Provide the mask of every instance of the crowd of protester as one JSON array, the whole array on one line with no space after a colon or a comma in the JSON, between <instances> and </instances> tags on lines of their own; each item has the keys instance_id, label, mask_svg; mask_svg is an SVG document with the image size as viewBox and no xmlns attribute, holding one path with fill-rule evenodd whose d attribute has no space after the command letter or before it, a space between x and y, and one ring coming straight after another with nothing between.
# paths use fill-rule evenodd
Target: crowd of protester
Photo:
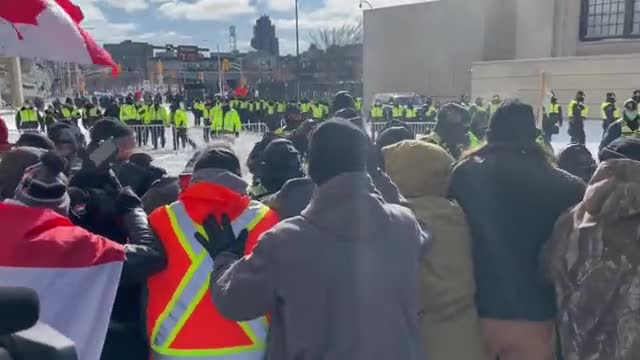
<instances>
[{"instance_id":1,"label":"crowd of protester","mask_svg":"<svg viewBox=\"0 0 640 360\"><path fill-rule=\"evenodd\" d=\"M75 307L52 295L76 286L64 279L46 286L56 291L41 293L42 317L75 341L82 359L156 359L203 358L241 353L249 359L286 360L319 359L541 360L558 358L628 360L640 358L640 257L635 243L640 223L640 139L622 136L601 147L597 163L583 144L572 144L555 156L540 138L532 107L512 98L497 105L483 134L470 135L471 116L465 106L444 104L432 133L418 138L402 121L392 121L373 139L368 135L350 94L338 93L332 102L331 118L320 123L304 119L296 105L289 105L284 115L285 127L266 134L246 160L254 181L246 183L239 158L228 143L216 141L196 151L179 177L171 177L147 154L136 152L136 134L122 121L101 118L92 125L86 147L67 125L47 135L25 134L14 144L8 144L6 126L0 123L0 226L9 240L31 242L41 248L80 247L91 238L97 252L114 242L126 255L108 327L95 326L91 344L76 334L94 319L81 317L71 324L55 315L60 307ZM5 247L0 259L27 255ZM99 156L111 141L116 146L102 160ZM0 279L0 285L12 286L12 279Z\"/></svg>"}]
</instances>

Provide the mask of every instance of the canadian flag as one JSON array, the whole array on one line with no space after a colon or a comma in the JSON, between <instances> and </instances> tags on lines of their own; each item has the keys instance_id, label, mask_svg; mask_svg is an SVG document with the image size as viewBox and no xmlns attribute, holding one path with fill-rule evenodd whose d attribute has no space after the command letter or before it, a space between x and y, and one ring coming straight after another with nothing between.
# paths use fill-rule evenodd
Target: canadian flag
<instances>
[{"instance_id":1,"label":"canadian flag","mask_svg":"<svg viewBox=\"0 0 640 360\"><path fill-rule=\"evenodd\" d=\"M81 9L69 0L0 0L0 56L38 57L56 61L70 62L82 64L93 64L110 66L115 76L119 69L107 51L100 47L88 33L80 27L80 23L84 17Z\"/></svg>"}]
</instances>

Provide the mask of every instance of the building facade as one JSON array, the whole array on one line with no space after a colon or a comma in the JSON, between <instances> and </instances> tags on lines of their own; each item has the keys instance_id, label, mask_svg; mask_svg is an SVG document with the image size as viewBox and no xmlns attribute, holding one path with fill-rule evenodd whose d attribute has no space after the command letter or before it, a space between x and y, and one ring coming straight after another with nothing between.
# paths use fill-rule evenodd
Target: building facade
<instances>
[{"instance_id":1,"label":"building facade","mask_svg":"<svg viewBox=\"0 0 640 360\"><path fill-rule=\"evenodd\" d=\"M377 92L412 91L435 97L453 98L465 93L486 97L496 94L503 96L517 96L533 103L539 100L541 84L545 84L547 90L554 90L565 103L579 90L587 91L587 101L597 109L607 91L617 91L619 99L627 97L640 85L640 0L441 0L417 4L365 11L364 28L364 76L365 98L370 101Z\"/></svg>"}]
</instances>

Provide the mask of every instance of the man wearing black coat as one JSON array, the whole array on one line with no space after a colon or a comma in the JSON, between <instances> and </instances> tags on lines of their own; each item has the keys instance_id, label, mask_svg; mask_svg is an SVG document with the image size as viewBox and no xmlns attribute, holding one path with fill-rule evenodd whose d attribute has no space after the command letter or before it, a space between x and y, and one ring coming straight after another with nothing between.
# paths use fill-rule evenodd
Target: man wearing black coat
<instances>
[{"instance_id":1,"label":"man wearing black coat","mask_svg":"<svg viewBox=\"0 0 640 360\"><path fill-rule=\"evenodd\" d=\"M536 359L551 359L554 341L555 298L553 286L545 281L539 265L539 256L544 243L549 239L555 223L561 213L582 200L586 185L579 179L555 167L541 146L536 143L535 120L532 107L515 100L508 100L500 106L492 118L487 133L487 144L465 157L453 170L450 194L463 208L471 228L473 247L474 274L477 286L476 301L491 358Z\"/></svg>"}]
</instances>

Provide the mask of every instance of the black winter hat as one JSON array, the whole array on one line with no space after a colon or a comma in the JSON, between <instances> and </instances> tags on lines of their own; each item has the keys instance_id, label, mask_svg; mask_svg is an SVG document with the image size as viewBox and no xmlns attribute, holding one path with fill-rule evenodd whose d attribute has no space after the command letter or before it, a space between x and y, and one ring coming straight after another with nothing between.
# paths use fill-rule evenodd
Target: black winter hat
<instances>
[{"instance_id":1,"label":"black winter hat","mask_svg":"<svg viewBox=\"0 0 640 360\"><path fill-rule=\"evenodd\" d=\"M571 144L558 155L558 167L580 178L587 183L589 182L595 170L596 163L591 152L583 144Z\"/></svg>"},{"instance_id":2,"label":"black winter hat","mask_svg":"<svg viewBox=\"0 0 640 360\"><path fill-rule=\"evenodd\" d=\"M236 154L231 150L221 147L211 147L211 148L204 150L200 155L194 166L194 173L199 170L206 169L221 169L229 171L239 176L240 176L240 163Z\"/></svg>"},{"instance_id":3,"label":"black winter hat","mask_svg":"<svg viewBox=\"0 0 640 360\"><path fill-rule=\"evenodd\" d=\"M299 152L291 141L286 139L276 139L269 144L265 149L261 161L259 174L262 185L270 192L275 192L281 189L285 182L293 178L303 177L304 174Z\"/></svg>"},{"instance_id":4,"label":"black winter hat","mask_svg":"<svg viewBox=\"0 0 640 360\"><path fill-rule=\"evenodd\" d=\"M23 133L15 144L16 147L32 147L41 149L46 150L52 150L55 148L55 144L48 138L44 135L39 133Z\"/></svg>"},{"instance_id":5,"label":"black winter hat","mask_svg":"<svg viewBox=\"0 0 640 360\"><path fill-rule=\"evenodd\" d=\"M354 108L354 100L352 96L349 92L345 91L339 91L334 97L332 104L332 111L334 114L343 109L350 108Z\"/></svg>"},{"instance_id":6,"label":"black winter hat","mask_svg":"<svg viewBox=\"0 0 640 360\"><path fill-rule=\"evenodd\" d=\"M492 142L521 143L535 142L537 131L533 109L530 105L523 103L518 99L510 99L503 102L492 116L489 125L487 132L487 141Z\"/></svg>"},{"instance_id":7,"label":"black winter hat","mask_svg":"<svg viewBox=\"0 0 640 360\"><path fill-rule=\"evenodd\" d=\"M75 153L78 149L78 141L74 132L70 124L60 122L50 127L48 133L48 137L52 140L55 145L70 145Z\"/></svg>"},{"instance_id":8,"label":"black winter hat","mask_svg":"<svg viewBox=\"0 0 640 360\"><path fill-rule=\"evenodd\" d=\"M15 192L14 199L30 207L41 207L51 209L65 216L69 213L70 199L67 192L68 180L63 173L66 166L64 158L54 151L50 151L42 156L39 163L26 169L23 177Z\"/></svg>"},{"instance_id":9,"label":"black winter hat","mask_svg":"<svg viewBox=\"0 0 640 360\"><path fill-rule=\"evenodd\" d=\"M91 141L95 143L106 140L110 138L120 138L130 136L134 134L133 130L124 123L116 119L108 118L97 121L91 129L90 134Z\"/></svg>"},{"instance_id":10,"label":"black winter hat","mask_svg":"<svg viewBox=\"0 0 640 360\"><path fill-rule=\"evenodd\" d=\"M311 135L309 155L309 175L317 185L321 185L334 177L347 172L365 172L369 150L369 138L362 130L350 122L338 119L334 119L323 123Z\"/></svg>"},{"instance_id":11,"label":"black winter hat","mask_svg":"<svg viewBox=\"0 0 640 360\"><path fill-rule=\"evenodd\" d=\"M613 141L599 152L599 158L600 162L615 159L632 159L630 160L640 161L640 139L630 136L625 137L621 137Z\"/></svg>"}]
</instances>

